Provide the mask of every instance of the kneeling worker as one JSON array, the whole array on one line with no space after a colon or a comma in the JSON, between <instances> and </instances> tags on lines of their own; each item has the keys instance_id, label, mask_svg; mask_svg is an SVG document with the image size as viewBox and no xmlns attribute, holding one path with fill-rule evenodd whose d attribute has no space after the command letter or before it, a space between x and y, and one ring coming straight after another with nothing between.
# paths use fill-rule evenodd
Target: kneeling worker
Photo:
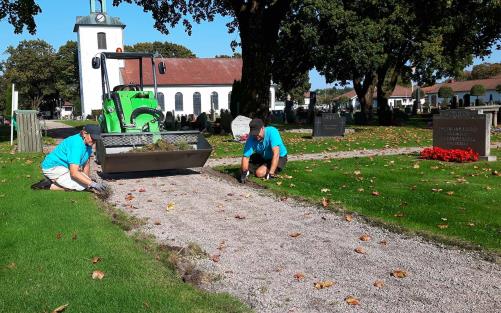
<instances>
[{"instance_id":1,"label":"kneeling worker","mask_svg":"<svg viewBox=\"0 0 501 313\"><path fill-rule=\"evenodd\" d=\"M249 175L249 170L253 172L258 177L268 179L273 178L279 172L284 169L287 162L287 151L278 130L274 127L270 126L265 127L262 120L256 118L250 121L250 133L245 145L241 162L241 183L245 183Z\"/></svg>"},{"instance_id":2,"label":"kneeling worker","mask_svg":"<svg viewBox=\"0 0 501 313\"><path fill-rule=\"evenodd\" d=\"M93 181L90 177L90 157L92 154L92 147L95 143L95 140L100 139L100 128L96 125L86 125L81 132L65 139L50 153L46 156L41 165L45 179L31 186L34 189L67 190L82 191L86 189L99 192L104 191L105 187L103 184Z\"/></svg>"}]
</instances>

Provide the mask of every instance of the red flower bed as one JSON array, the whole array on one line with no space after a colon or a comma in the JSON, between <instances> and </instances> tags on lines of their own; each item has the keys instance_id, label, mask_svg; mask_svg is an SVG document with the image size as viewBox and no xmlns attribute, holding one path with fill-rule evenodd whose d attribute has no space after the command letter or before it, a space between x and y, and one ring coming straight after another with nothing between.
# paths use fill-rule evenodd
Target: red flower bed
<instances>
[{"instance_id":1,"label":"red flower bed","mask_svg":"<svg viewBox=\"0 0 501 313\"><path fill-rule=\"evenodd\" d=\"M474 151L470 148L466 150L458 149L444 149L437 147L427 148L421 151L420 156L421 159L439 160L449 162L457 162L461 163L468 162L473 162L478 160L479 154Z\"/></svg>"}]
</instances>

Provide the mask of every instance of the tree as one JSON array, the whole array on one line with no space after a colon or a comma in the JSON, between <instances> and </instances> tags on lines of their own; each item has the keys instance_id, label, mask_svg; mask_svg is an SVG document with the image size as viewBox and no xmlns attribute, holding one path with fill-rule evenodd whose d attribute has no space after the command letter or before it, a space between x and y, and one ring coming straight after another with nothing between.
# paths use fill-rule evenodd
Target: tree
<instances>
[{"instance_id":1,"label":"tree","mask_svg":"<svg viewBox=\"0 0 501 313\"><path fill-rule=\"evenodd\" d=\"M478 97L484 95L485 93L485 88L483 85L479 84L472 86L470 90L470 95L475 96L477 97L476 102L478 102Z\"/></svg>"},{"instance_id":2,"label":"tree","mask_svg":"<svg viewBox=\"0 0 501 313\"><path fill-rule=\"evenodd\" d=\"M252 0L204 1L173 0L169 1L145 0L114 0L112 4L116 6L123 2L134 3L140 6L147 12L152 12L156 28L163 33L169 33L168 27L174 27L181 21L189 35L192 27L187 15L191 15L194 22L199 23L203 21L212 21L216 15L229 16L235 19L228 25L230 33L239 30L243 64L242 69L242 75L240 83L239 102L240 111L246 115L265 115L269 107L269 91L271 80L271 71L273 55L276 46L280 24L290 9L292 0Z\"/></svg>"},{"instance_id":3,"label":"tree","mask_svg":"<svg viewBox=\"0 0 501 313\"><path fill-rule=\"evenodd\" d=\"M80 95L80 85L78 55L78 49L76 41L69 41L58 49L54 63L56 73L55 88L60 98L70 101L74 103L79 101Z\"/></svg>"},{"instance_id":4,"label":"tree","mask_svg":"<svg viewBox=\"0 0 501 313\"><path fill-rule=\"evenodd\" d=\"M44 96L50 95L56 92L54 81L55 81L55 54L51 45L42 40L22 40L16 48L9 46L5 52L10 56L4 63L5 78L11 83L15 83L18 91L20 99L30 99L29 108L37 110L42 102Z\"/></svg>"},{"instance_id":5,"label":"tree","mask_svg":"<svg viewBox=\"0 0 501 313\"><path fill-rule=\"evenodd\" d=\"M443 101L443 105L448 105L448 99L452 97L453 95L453 89L449 86L441 86L438 91L438 95L439 97L444 99Z\"/></svg>"},{"instance_id":6,"label":"tree","mask_svg":"<svg viewBox=\"0 0 501 313\"><path fill-rule=\"evenodd\" d=\"M492 64L488 63L485 63L474 66L471 72L471 78L472 80L489 78L501 74L501 63L496 63Z\"/></svg>"},{"instance_id":7,"label":"tree","mask_svg":"<svg viewBox=\"0 0 501 313\"><path fill-rule=\"evenodd\" d=\"M168 42L154 41L156 42L143 42L137 43L133 45L125 45L124 47L125 51L130 52L160 53L163 57L168 58L195 58L196 56L193 52L184 46Z\"/></svg>"},{"instance_id":8,"label":"tree","mask_svg":"<svg viewBox=\"0 0 501 313\"><path fill-rule=\"evenodd\" d=\"M234 52L235 53L231 56L227 55L216 55L215 58L242 58L242 55L240 53Z\"/></svg>"},{"instance_id":9,"label":"tree","mask_svg":"<svg viewBox=\"0 0 501 313\"><path fill-rule=\"evenodd\" d=\"M34 18L38 13L42 12L39 6L35 2L34 0L19 0L15 1L9 0L2 0L0 3L0 21L7 17L8 22L14 27L14 33L18 34L23 32L25 26L31 35L36 33L36 26Z\"/></svg>"}]
</instances>

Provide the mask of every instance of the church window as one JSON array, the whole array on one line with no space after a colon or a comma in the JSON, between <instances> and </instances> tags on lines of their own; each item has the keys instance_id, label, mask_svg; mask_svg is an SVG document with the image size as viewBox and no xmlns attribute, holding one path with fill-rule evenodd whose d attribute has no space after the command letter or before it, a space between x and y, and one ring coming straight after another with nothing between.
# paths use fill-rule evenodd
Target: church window
<instances>
[{"instance_id":1,"label":"church window","mask_svg":"<svg viewBox=\"0 0 501 313\"><path fill-rule=\"evenodd\" d=\"M175 111L183 111L183 94L181 92L177 92L175 95Z\"/></svg>"},{"instance_id":2,"label":"church window","mask_svg":"<svg viewBox=\"0 0 501 313\"><path fill-rule=\"evenodd\" d=\"M97 32L98 49L107 49L106 34L103 32L99 32L98 34Z\"/></svg>"}]
</instances>

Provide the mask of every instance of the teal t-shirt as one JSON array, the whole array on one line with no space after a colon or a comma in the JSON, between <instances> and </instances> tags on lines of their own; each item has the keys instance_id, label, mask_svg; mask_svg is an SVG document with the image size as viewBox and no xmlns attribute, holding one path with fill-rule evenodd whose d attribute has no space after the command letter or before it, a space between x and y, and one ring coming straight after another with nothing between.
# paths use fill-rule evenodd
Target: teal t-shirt
<instances>
[{"instance_id":1,"label":"teal t-shirt","mask_svg":"<svg viewBox=\"0 0 501 313\"><path fill-rule=\"evenodd\" d=\"M65 139L50 153L47 155L41 165L43 169L47 169L52 168L58 166L63 166L69 168L70 164L75 164L81 167L85 165L89 158L92 154L92 147L86 145L81 135L80 134L76 134Z\"/></svg>"},{"instance_id":2,"label":"teal t-shirt","mask_svg":"<svg viewBox=\"0 0 501 313\"><path fill-rule=\"evenodd\" d=\"M287 155L287 151L285 146L278 131L275 127L269 126L265 128L263 141L259 141L253 136L249 136L246 142L243 153L244 157L250 157L253 153L257 153L261 155L265 160L269 160L273 158L273 153L272 148L278 146L280 151L279 156L283 157Z\"/></svg>"}]
</instances>

